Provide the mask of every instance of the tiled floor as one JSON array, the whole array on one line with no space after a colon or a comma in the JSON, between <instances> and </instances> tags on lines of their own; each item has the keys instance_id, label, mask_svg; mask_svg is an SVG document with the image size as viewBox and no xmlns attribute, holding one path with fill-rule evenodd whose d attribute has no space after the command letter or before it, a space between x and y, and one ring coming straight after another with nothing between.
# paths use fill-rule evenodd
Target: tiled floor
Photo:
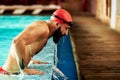
<instances>
[{"instance_id":1,"label":"tiled floor","mask_svg":"<svg viewBox=\"0 0 120 80\"><path fill-rule=\"evenodd\" d=\"M113 30L107 25L103 24L100 20L98 20L92 16L74 16L74 26L72 27L70 33L71 31L72 42L73 42L75 46L73 47L76 52L74 54L76 57L76 62L78 66L78 72L79 80L114 80L119 80L120 78L120 32Z\"/></svg>"}]
</instances>

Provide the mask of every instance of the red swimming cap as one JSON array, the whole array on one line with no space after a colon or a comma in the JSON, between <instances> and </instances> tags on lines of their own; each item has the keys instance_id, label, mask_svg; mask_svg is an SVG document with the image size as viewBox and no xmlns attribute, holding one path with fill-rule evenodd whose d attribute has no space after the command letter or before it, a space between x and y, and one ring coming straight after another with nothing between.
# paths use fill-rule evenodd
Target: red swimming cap
<instances>
[{"instance_id":1,"label":"red swimming cap","mask_svg":"<svg viewBox=\"0 0 120 80\"><path fill-rule=\"evenodd\" d=\"M72 18L70 14L67 10L63 9L57 9L53 14L50 19L51 20L53 20L60 23L67 22L67 23L72 22Z\"/></svg>"}]
</instances>

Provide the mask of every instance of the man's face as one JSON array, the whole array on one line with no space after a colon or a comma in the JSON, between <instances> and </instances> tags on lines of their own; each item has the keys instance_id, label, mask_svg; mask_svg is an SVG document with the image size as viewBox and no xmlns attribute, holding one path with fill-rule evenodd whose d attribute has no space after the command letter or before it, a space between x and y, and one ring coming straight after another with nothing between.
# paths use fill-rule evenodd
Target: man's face
<instances>
[{"instance_id":1,"label":"man's face","mask_svg":"<svg viewBox=\"0 0 120 80\"><path fill-rule=\"evenodd\" d=\"M59 39L63 36L68 34L70 27L70 26L64 23L59 25L61 26L54 32L53 37L53 41L56 43L58 43Z\"/></svg>"},{"instance_id":2,"label":"man's face","mask_svg":"<svg viewBox=\"0 0 120 80\"><path fill-rule=\"evenodd\" d=\"M61 23L60 31L61 29L61 34L64 35L68 35L68 34L70 27L68 24L64 23L62 25Z\"/></svg>"}]
</instances>

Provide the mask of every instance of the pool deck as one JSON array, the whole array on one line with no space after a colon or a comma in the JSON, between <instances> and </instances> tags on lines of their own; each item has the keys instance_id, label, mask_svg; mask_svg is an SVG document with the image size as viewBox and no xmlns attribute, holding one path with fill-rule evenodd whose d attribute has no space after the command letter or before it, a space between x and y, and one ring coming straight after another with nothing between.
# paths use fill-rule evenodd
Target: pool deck
<instances>
[{"instance_id":1,"label":"pool deck","mask_svg":"<svg viewBox=\"0 0 120 80\"><path fill-rule=\"evenodd\" d=\"M74 55L77 67L78 74L79 80L116 80L120 79L120 32L118 32L110 28L108 25L104 24L99 20L92 16L75 16L73 17L74 21L74 25L71 29L71 38Z\"/></svg>"}]
</instances>

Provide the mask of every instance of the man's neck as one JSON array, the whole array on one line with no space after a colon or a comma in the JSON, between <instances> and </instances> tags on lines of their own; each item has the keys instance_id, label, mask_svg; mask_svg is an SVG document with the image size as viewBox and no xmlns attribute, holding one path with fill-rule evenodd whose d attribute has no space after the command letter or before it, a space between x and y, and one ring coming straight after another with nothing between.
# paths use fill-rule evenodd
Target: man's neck
<instances>
[{"instance_id":1,"label":"man's neck","mask_svg":"<svg viewBox=\"0 0 120 80\"><path fill-rule=\"evenodd\" d=\"M48 21L47 24L48 22L48 27L50 32L50 36L52 36L52 35L58 28L55 22L53 21Z\"/></svg>"}]
</instances>

